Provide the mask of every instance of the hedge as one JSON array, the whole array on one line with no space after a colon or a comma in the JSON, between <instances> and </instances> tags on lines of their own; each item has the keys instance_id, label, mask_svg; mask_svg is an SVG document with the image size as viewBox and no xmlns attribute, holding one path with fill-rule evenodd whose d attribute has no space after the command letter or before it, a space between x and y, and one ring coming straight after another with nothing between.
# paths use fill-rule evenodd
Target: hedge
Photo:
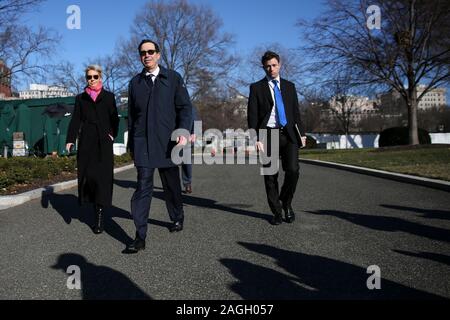
<instances>
[{"instance_id":1,"label":"hedge","mask_svg":"<svg viewBox=\"0 0 450 320\"><path fill-rule=\"evenodd\" d=\"M76 159L75 155L70 157L64 157L54 158L50 157L44 158L28 157L0 158L0 194L8 191L7 189L16 184L29 184L41 180L47 180L52 179L65 173L76 173ZM115 166L120 166L132 162L131 158L128 153L121 156L115 156Z\"/></svg>"}]
</instances>

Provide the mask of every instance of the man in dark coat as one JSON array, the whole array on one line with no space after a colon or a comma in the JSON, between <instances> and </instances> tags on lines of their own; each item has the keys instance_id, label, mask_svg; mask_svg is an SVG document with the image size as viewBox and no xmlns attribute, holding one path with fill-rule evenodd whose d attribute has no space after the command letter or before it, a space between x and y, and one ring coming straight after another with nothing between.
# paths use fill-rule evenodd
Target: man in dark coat
<instances>
[{"instance_id":1,"label":"man in dark coat","mask_svg":"<svg viewBox=\"0 0 450 320\"><path fill-rule=\"evenodd\" d=\"M298 107L298 100L295 85L291 82L281 78L279 74L281 65L279 55L268 50L263 56L261 60L266 77L250 86L250 91L248 105L248 127L255 130L266 129L268 133L267 153L273 152L270 145L278 146L283 169L285 173L284 182L280 193L278 183L278 173L264 175L265 186L268 202L274 216L271 222L274 226L282 223L282 209L285 213L285 222L292 223L295 219L295 214L292 208L291 204L299 177L298 148L306 144L306 138L303 130ZM271 142L271 129L279 132L279 143ZM264 144L259 140L256 145L258 151L264 152Z\"/></svg>"},{"instance_id":2,"label":"man in dark coat","mask_svg":"<svg viewBox=\"0 0 450 320\"><path fill-rule=\"evenodd\" d=\"M153 179L155 168L158 168L165 195L166 205L172 224L169 228L170 232L177 232L183 229L184 216L178 167L171 161L171 152L176 143L184 146L187 142L187 137L179 136L176 142L171 140L172 132L177 129L185 129L188 135L191 125L191 119L192 115L190 98L181 76L176 72L159 66L160 52L159 46L152 40L143 40L139 46L140 59L144 67L143 71L132 79L129 84L128 109L128 130L129 134L128 145L136 167L138 175L137 187L131 200L131 212L136 228L136 236L134 241L127 247L127 251L131 253L145 249L145 241L147 230L147 225L153 189Z\"/></svg>"}]
</instances>

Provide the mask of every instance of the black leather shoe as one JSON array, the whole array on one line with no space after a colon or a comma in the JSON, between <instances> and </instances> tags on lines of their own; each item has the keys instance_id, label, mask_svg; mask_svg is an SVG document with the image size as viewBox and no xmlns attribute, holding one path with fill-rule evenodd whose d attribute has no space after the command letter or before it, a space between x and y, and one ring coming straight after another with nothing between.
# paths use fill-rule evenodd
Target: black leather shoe
<instances>
[{"instance_id":1,"label":"black leather shoe","mask_svg":"<svg viewBox=\"0 0 450 320\"><path fill-rule=\"evenodd\" d=\"M137 234L136 237L134 241L130 244L128 245L126 249L127 253L137 253L138 251L145 250L145 240L141 239Z\"/></svg>"},{"instance_id":2,"label":"black leather shoe","mask_svg":"<svg viewBox=\"0 0 450 320\"><path fill-rule=\"evenodd\" d=\"M100 234L103 232L104 226L103 220L104 218L104 212L102 207L97 205L95 207L96 216L95 219L95 223L92 227L94 234Z\"/></svg>"},{"instance_id":3,"label":"black leather shoe","mask_svg":"<svg viewBox=\"0 0 450 320\"><path fill-rule=\"evenodd\" d=\"M282 218L281 214L275 214L271 221L269 222L273 225L280 225L282 222Z\"/></svg>"},{"instance_id":4,"label":"black leather shoe","mask_svg":"<svg viewBox=\"0 0 450 320\"><path fill-rule=\"evenodd\" d=\"M294 222L295 218L295 214L291 206L287 207L284 207L283 209L285 213L285 220L287 223L291 223Z\"/></svg>"},{"instance_id":5,"label":"black leather shoe","mask_svg":"<svg viewBox=\"0 0 450 320\"><path fill-rule=\"evenodd\" d=\"M174 223L169 227L169 231L172 232L178 232L183 230L183 222L179 221L178 221Z\"/></svg>"}]
</instances>

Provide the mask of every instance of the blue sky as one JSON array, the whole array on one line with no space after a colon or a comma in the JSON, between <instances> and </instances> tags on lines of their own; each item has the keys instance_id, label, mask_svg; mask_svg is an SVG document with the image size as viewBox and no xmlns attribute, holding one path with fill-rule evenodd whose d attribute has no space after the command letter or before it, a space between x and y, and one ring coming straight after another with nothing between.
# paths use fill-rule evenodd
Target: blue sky
<instances>
[{"instance_id":1,"label":"blue sky","mask_svg":"<svg viewBox=\"0 0 450 320\"><path fill-rule=\"evenodd\" d=\"M54 60L68 60L74 62L79 68L86 60L112 53L120 36L126 39L129 35L129 30L135 16L148 0L109 1L105 0L48 0L40 7L39 12L31 12L23 18L33 26L41 25L52 28L59 32L63 38ZM319 14L321 10L321 2L312 0L281 0L277 1L261 0L188 0L192 3L209 5L213 10L223 21L222 31L234 34L236 42L234 51L244 55L250 53L254 47L267 43L277 42L288 48L296 48L300 45L299 31L294 25L299 18L310 18ZM67 7L71 5L78 5L81 10L81 30L70 30L66 28L66 21L69 16L66 12Z\"/></svg>"},{"instance_id":2,"label":"blue sky","mask_svg":"<svg viewBox=\"0 0 450 320\"><path fill-rule=\"evenodd\" d=\"M113 53L120 38L127 39L135 16L148 0L48 0L40 6L39 11L29 13L22 19L35 28L40 25L52 28L61 34L62 41L52 62L55 63L62 60L72 61L81 72L84 63L97 57ZM234 34L236 42L231 52L235 52L244 57L248 56L255 47L268 43L276 42L287 48L298 48L301 44L299 29L295 25L298 19L311 19L320 15L324 9L323 0L187 0L191 3L208 5L223 21L222 31ZM65 24L69 16L66 11L70 5L78 5L81 10L81 30L68 30ZM27 83L18 85L18 90L27 88ZM447 89L447 100L450 100L450 90Z\"/></svg>"}]
</instances>

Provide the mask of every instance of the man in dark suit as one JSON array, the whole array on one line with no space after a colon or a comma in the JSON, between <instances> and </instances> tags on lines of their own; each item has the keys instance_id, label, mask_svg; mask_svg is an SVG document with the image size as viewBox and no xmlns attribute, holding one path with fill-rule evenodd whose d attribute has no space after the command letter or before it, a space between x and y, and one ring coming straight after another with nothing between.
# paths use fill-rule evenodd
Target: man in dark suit
<instances>
[{"instance_id":1,"label":"man in dark suit","mask_svg":"<svg viewBox=\"0 0 450 320\"><path fill-rule=\"evenodd\" d=\"M295 214L292 208L291 204L299 177L298 148L306 144L306 139L301 122L298 106L298 99L295 86L293 83L281 78L279 74L281 65L279 55L268 50L263 56L261 60L266 77L255 83L251 84L248 105L248 128L258 130L258 140L255 148L260 152L264 152L264 145L259 136L259 129L267 129L267 153L273 152L272 145L278 145L283 169L285 173L284 182L280 193L278 183L278 173L264 175L265 186L268 202L274 216L271 222L274 226L282 223L282 211L285 211L285 222L292 223L295 219ZM272 130L278 130L279 136L279 143L274 143L270 138Z\"/></svg>"},{"instance_id":2,"label":"man in dark suit","mask_svg":"<svg viewBox=\"0 0 450 320\"><path fill-rule=\"evenodd\" d=\"M130 252L135 252L145 249L145 241L147 230L147 225L153 189L153 179L155 168L158 168L159 173L164 191L166 205L172 224L169 228L170 232L177 232L183 229L184 216L178 167L171 161L171 151L176 144L185 145L187 141L187 137L181 136L177 137L176 143L171 140L172 132L177 129L185 129L188 135L191 125L192 110L189 96L181 76L176 72L158 65L160 54L159 46L153 40L143 40L139 46L140 59L144 67L143 71L132 79L129 85L128 116L129 148L135 163L138 175L137 187L131 200L131 212L136 228L136 238L126 249Z\"/></svg>"},{"instance_id":3,"label":"man in dark suit","mask_svg":"<svg viewBox=\"0 0 450 320\"><path fill-rule=\"evenodd\" d=\"M185 192L189 194L192 193L192 164L191 162L189 163L184 163L181 165L182 179L183 185L185 189ZM196 108L193 104L192 107L192 122L191 129L190 133L191 133L190 137L189 142L194 143L195 143L196 137L194 133L194 129L195 121L200 121Z\"/></svg>"}]
</instances>

